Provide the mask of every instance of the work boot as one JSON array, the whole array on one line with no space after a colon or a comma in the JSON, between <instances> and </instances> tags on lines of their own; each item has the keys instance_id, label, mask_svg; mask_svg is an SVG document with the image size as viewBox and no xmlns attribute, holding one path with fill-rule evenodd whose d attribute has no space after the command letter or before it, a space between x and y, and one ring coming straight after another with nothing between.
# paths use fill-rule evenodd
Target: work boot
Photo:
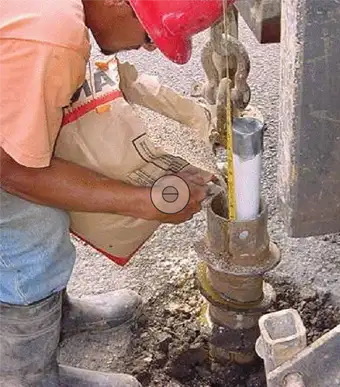
<instances>
[{"instance_id":1,"label":"work boot","mask_svg":"<svg viewBox=\"0 0 340 387\"><path fill-rule=\"evenodd\" d=\"M64 337L80 332L94 330L101 330L119 327L124 324L132 323L140 316L142 309L142 298L134 291L126 289L122 289L104 294L75 298L69 296L65 290L63 300L62 335Z\"/></svg>"},{"instance_id":2,"label":"work boot","mask_svg":"<svg viewBox=\"0 0 340 387\"><path fill-rule=\"evenodd\" d=\"M56 294L48 298L28 306L13 305L0 303L0 387L55 387L59 386L58 374L58 368L56 358L56 351L59 341L59 334L61 311L61 294Z\"/></svg>"},{"instance_id":3,"label":"work boot","mask_svg":"<svg viewBox=\"0 0 340 387\"><path fill-rule=\"evenodd\" d=\"M60 334L60 330L62 303L62 293L57 293L39 302L26 306L13 305L0 303L0 387L106 387L141 387L138 381L131 376L123 374L105 373L90 371L65 366L57 364L57 353Z\"/></svg>"}]
</instances>

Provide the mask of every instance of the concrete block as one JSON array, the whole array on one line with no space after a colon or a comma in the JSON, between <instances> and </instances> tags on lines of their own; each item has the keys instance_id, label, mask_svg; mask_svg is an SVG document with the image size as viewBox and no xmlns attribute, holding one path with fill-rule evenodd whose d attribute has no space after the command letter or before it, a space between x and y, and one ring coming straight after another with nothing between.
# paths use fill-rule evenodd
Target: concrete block
<instances>
[{"instance_id":1,"label":"concrete block","mask_svg":"<svg viewBox=\"0 0 340 387\"><path fill-rule=\"evenodd\" d=\"M339 102L340 76L340 2L336 0L286 0L282 2L281 37L281 64L280 105L278 189L288 233L290 237L302 237L340 232L340 108Z\"/></svg>"}]
</instances>

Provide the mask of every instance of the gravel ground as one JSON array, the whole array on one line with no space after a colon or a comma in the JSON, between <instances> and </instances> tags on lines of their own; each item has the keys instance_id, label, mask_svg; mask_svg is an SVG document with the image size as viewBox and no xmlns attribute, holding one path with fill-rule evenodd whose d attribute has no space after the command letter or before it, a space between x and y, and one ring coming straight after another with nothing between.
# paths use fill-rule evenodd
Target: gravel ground
<instances>
[{"instance_id":1,"label":"gravel ground","mask_svg":"<svg viewBox=\"0 0 340 387\"><path fill-rule=\"evenodd\" d=\"M61 344L60 358L64 363L96 370L133 372L145 385L172 386L263 386L264 381L261 363L250 369L240 368L231 365L222 369L210 363L206 355L206 341L198 323L201 300L193 280L197 259L190 244L204 235L206 225L203 211L187 223L176 226L163 225L125 268L120 268L89 247L76 240L78 259L70 282L69 293L78 296L101 293L122 287L129 287L142 293L146 303L145 316L135 329L123 328L115 332L85 333L67 339ZM340 301L340 235L332 235L302 239L290 239L285 234L275 195L276 173L276 150L278 118L279 45L260 46L241 20L240 37L248 49L252 65L249 81L252 91L252 103L261 109L268 126L265 137L263 193L269 205L269 231L272 239L281 248L282 262L269 276L279 296L273 309L296 307L301 314L308 330L308 339L312 341L339 322L337 306ZM132 52L121 54L120 59L127 59L136 65L138 70L158 75L161 81L188 95L193 82L204 80L200 62L200 51L207 34L201 34L195 40L193 58L189 64L180 67L167 61L158 53L144 53ZM150 134L157 143L201 166L213 165L211 154L197 138L189 131L153 113L140 111L150 126ZM316 292L313 297L305 299L301 292L304 284Z\"/></svg>"}]
</instances>

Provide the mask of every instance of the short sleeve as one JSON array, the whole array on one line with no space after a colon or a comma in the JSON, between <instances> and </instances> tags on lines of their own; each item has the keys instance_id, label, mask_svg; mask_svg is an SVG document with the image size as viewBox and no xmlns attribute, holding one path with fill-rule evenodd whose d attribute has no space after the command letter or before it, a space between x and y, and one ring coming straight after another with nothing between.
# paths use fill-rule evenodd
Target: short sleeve
<instances>
[{"instance_id":1,"label":"short sleeve","mask_svg":"<svg viewBox=\"0 0 340 387\"><path fill-rule=\"evenodd\" d=\"M0 146L15 160L24 166L39 168L48 166L52 156L56 138L60 129L63 113L63 107L69 105L72 95L84 82L86 67L85 59L74 50L54 45L31 41L8 39L0 39Z\"/></svg>"}]
</instances>

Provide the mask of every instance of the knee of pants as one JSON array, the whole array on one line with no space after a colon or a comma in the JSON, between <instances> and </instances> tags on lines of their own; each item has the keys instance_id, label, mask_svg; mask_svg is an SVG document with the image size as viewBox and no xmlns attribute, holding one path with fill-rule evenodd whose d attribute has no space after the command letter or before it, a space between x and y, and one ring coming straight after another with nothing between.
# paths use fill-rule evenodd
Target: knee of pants
<instances>
[{"instance_id":1,"label":"knee of pants","mask_svg":"<svg viewBox=\"0 0 340 387\"><path fill-rule=\"evenodd\" d=\"M1 206L0 235L1 240L0 261L1 278L0 287L0 300L5 303L25 305L41 300L66 287L68 281L71 275L75 260L75 249L70 239L69 226L70 220L67 212L49 207L34 204L12 195L1 193L2 206Z\"/></svg>"}]
</instances>

